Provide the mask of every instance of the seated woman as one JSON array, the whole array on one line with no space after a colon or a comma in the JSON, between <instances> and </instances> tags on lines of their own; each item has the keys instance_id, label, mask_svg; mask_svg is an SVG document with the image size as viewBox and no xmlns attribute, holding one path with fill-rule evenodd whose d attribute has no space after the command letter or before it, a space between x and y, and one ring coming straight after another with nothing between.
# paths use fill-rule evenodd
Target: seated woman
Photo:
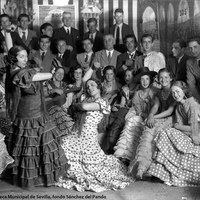
<instances>
[{"instance_id":1,"label":"seated woman","mask_svg":"<svg viewBox=\"0 0 200 200\"><path fill-rule=\"evenodd\" d=\"M159 71L158 75L158 79L160 84L162 88L161 89L157 94L154 100L154 102L146 121L146 125L142 134L140 138L139 145L138 145L135 158L132 159L129 166L129 172L134 174L132 175L135 176L135 171L137 174L137 178L142 179L144 173L146 173L151 163L154 150L155 146L153 141L158 131L168 127L171 127L172 125L173 120L172 116L171 116L174 110L175 103L171 93L171 87L172 79L169 72L164 68Z\"/></svg>"},{"instance_id":2,"label":"seated woman","mask_svg":"<svg viewBox=\"0 0 200 200\"><path fill-rule=\"evenodd\" d=\"M102 120L105 114L110 113L110 107L108 103L101 97L102 86L100 81L92 79L90 79L86 82L87 98L81 103L75 104L76 109L83 113L79 115L80 119L76 121L73 131L68 135L63 138L63 144L61 145L64 150L67 159L70 166L66 173L59 181L56 185L62 187L69 189L75 189L79 191L83 191L88 190L90 191L101 192L112 189L115 190L124 188L128 185L134 180L127 176L127 170L126 166L121 163L117 158L113 156L109 156L104 153L99 144L97 139L98 133L98 125Z\"/></svg>"},{"instance_id":3,"label":"seated woman","mask_svg":"<svg viewBox=\"0 0 200 200\"><path fill-rule=\"evenodd\" d=\"M61 67L57 67L53 76L52 79L47 81L46 84L48 95L50 98L50 100L46 101L46 103L48 110L50 116L54 119L56 124L60 131L65 132L63 133L68 134L68 132L72 126L73 125L72 118L68 115L67 111L68 107L68 97L69 99L68 94L73 91L74 92L79 89L78 88L74 88L74 90L68 87L67 82L66 84L63 80L64 76L64 69Z\"/></svg>"},{"instance_id":4,"label":"seated woman","mask_svg":"<svg viewBox=\"0 0 200 200\"><path fill-rule=\"evenodd\" d=\"M102 84L103 88L102 97L106 99L107 99L111 106L114 102L114 100L117 96L120 89L120 85L116 79L115 74L115 70L114 66L109 66L111 65L107 66L106 66L103 71L104 79L103 83Z\"/></svg>"},{"instance_id":5,"label":"seated woman","mask_svg":"<svg viewBox=\"0 0 200 200\"><path fill-rule=\"evenodd\" d=\"M138 69L138 75L134 77L135 82L136 82L140 83L140 90L136 91L134 96L132 100L132 106L129 110L125 118L125 125L116 146L114 148L115 152L114 153L115 156L119 158L127 165L128 165L131 158L132 156L134 159L136 152L137 146L139 142L139 139L143 130L144 123L143 122L147 117L150 111L150 109L152 105L155 94L155 88L151 85L154 77L157 73L153 71L148 71L150 70L146 67Z\"/></svg>"},{"instance_id":6,"label":"seated woman","mask_svg":"<svg viewBox=\"0 0 200 200\"><path fill-rule=\"evenodd\" d=\"M126 85L124 85L121 89L121 99L119 104L114 104L112 108L113 111L110 116L109 123L109 130L108 128L106 143L103 148L107 153L112 154L114 153L113 147L115 146L117 141L124 126L125 122L125 117L128 111L132 104L131 100L133 97L138 88L138 84L134 81L134 71L130 69L127 69L125 73L125 79Z\"/></svg>"},{"instance_id":7,"label":"seated woman","mask_svg":"<svg viewBox=\"0 0 200 200\"><path fill-rule=\"evenodd\" d=\"M186 84L182 81L178 81L173 84L171 89L173 97L177 103L175 115L176 119L176 122L172 128L165 129L160 131L155 139L156 148L153 159L152 163L148 171L148 173L160 179L169 185L179 186L183 187L192 186L200 186L200 123L199 119L200 115L200 106L197 102L193 97L189 97L188 92L188 88Z\"/></svg>"}]
</instances>

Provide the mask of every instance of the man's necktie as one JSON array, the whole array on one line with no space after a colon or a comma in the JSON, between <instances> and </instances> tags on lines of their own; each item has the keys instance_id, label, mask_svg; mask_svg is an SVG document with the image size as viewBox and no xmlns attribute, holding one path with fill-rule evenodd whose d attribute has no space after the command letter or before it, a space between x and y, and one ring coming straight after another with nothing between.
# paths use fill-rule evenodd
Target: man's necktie
<instances>
[{"instance_id":1,"label":"man's necktie","mask_svg":"<svg viewBox=\"0 0 200 200\"><path fill-rule=\"evenodd\" d=\"M108 55L108 60L110 64L111 61L111 52L109 50Z\"/></svg>"},{"instance_id":2,"label":"man's necktie","mask_svg":"<svg viewBox=\"0 0 200 200\"><path fill-rule=\"evenodd\" d=\"M88 60L88 54L86 54L85 59L84 61L87 62Z\"/></svg>"},{"instance_id":3,"label":"man's necktie","mask_svg":"<svg viewBox=\"0 0 200 200\"><path fill-rule=\"evenodd\" d=\"M67 27L66 33L67 31L67 35L69 35L69 29Z\"/></svg>"},{"instance_id":4,"label":"man's necktie","mask_svg":"<svg viewBox=\"0 0 200 200\"><path fill-rule=\"evenodd\" d=\"M22 38L22 40L25 44L26 40L26 37L25 32L21 32L23 33Z\"/></svg>"},{"instance_id":5,"label":"man's necktie","mask_svg":"<svg viewBox=\"0 0 200 200\"><path fill-rule=\"evenodd\" d=\"M59 59L62 59L63 55L61 54L59 54Z\"/></svg>"},{"instance_id":6,"label":"man's necktie","mask_svg":"<svg viewBox=\"0 0 200 200\"><path fill-rule=\"evenodd\" d=\"M41 58L43 62L45 56L45 52L42 52Z\"/></svg>"},{"instance_id":7,"label":"man's necktie","mask_svg":"<svg viewBox=\"0 0 200 200\"><path fill-rule=\"evenodd\" d=\"M116 33L116 45L119 45L120 39L120 29L118 25Z\"/></svg>"},{"instance_id":8,"label":"man's necktie","mask_svg":"<svg viewBox=\"0 0 200 200\"><path fill-rule=\"evenodd\" d=\"M90 34L90 38L92 41L93 43L94 41L94 39L93 34Z\"/></svg>"}]
</instances>

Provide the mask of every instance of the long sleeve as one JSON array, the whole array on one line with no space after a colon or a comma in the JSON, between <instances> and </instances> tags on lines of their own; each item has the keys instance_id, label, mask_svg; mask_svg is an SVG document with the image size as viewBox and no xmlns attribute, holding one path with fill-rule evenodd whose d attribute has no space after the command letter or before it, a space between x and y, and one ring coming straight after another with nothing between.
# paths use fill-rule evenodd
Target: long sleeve
<instances>
[{"instance_id":1,"label":"long sleeve","mask_svg":"<svg viewBox=\"0 0 200 200\"><path fill-rule=\"evenodd\" d=\"M190 90L194 98L195 97L198 101L199 103L200 101L200 92L197 90L196 83L195 71L194 66L191 65L193 64L187 61L187 83Z\"/></svg>"}]
</instances>

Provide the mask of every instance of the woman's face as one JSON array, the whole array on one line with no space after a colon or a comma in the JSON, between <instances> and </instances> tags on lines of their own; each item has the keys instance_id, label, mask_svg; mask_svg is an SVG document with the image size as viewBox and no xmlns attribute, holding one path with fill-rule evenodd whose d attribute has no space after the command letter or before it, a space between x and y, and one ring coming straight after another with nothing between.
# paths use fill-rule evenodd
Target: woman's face
<instances>
[{"instance_id":1,"label":"woman's face","mask_svg":"<svg viewBox=\"0 0 200 200\"><path fill-rule=\"evenodd\" d=\"M56 71L54 76L57 81L62 81L64 77L64 69L60 68Z\"/></svg>"},{"instance_id":2,"label":"woman's face","mask_svg":"<svg viewBox=\"0 0 200 200\"><path fill-rule=\"evenodd\" d=\"M172 95L175 101L180 102L184 99L185 95L184 91L179 87L177 86L172 86L171 91L172 91Z\"/></svg>"},{"instance_id":3,"label":"woman's face","mask_svg":"<svg viewBox=\"0 0 200 200\"><path fill-rule=\"evenodd\" d=\"M159 75L159 83L160 83L162 87L170 87L172 79L171 78L169 73L167 72L161 72Z\"/></svg>"},{"instance_id":4,"label":"woman's face","mask_svg":"<svg viewBox=\"0 0 200 200\"><path fill-rule=\"evenodd\" d=\"M140 83L143 89L144 88L145 89L149 87L150 83L151 79L150 81L150 76L148 75L143 75L142 77L141 75L140 82Z\"/></svg>"},{"instance_id":5,"label":"woman's face","mask_svg":"<svg viewBox=\"0 0 200 200\"><path fill-rule=\"evenodd\" d=\"M130 84L133 80L133 75L131 71L126 71L125 76L125 80L126 84Z\"/></svg>"},{"instance_id":6,"label":"woman's face","mask_svg":"<svg viewBox=\"0 0 200 200\"><path fill-rule=\"evenodd\" d=\"M20 51L19 51L16 58L17 58L17 64L18 66L23 68L24 67L26 66L28 59L26 50L22 50Z\"/></svg>"},{"instance_id":7,"label":"woman's face","mask_svg":"<svg viewBox=\"0 0 200 200\"><path fill-rule=\"evenodd\" d=\"M91 80L90 79L87 83L86 87L87 89L88 94L92 97L94 97L98 95L100 95L100 89L97 88L97 83L95 81Z\"/></svg>"},{"instance_id":8,"label":"woman's face","mask_svg":"<svg viewBox=\"0 0 200 200\"><path fill-rule=\"evenodd\" d=\"M83 72L81 68L79 68L75 70L74 73L74 77L75 81L78 81L82 79L82 76Z\"/></svg>"},{"instance_id":9,"label":"woman's face","mask_svg":"<svg viewBox=\"0 0 200 200\"><path fill-rule=\"evenodd\" d=\"M113 70L109 69L110 70L107 70L105 74L105 78L107 82L110 82L114 80L114 74Z\"/></svg>"}]
</instances>

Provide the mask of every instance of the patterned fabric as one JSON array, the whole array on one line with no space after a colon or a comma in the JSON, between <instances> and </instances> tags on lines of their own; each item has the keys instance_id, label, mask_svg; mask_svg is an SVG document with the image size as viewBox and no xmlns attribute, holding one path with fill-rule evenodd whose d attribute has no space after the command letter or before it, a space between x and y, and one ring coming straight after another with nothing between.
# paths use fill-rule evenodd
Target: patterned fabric
<instances>
[{"instance_id":1,"label":"patterned fabric","mask_svg":"<svg viewBox=\"0 0 200 200\"><path fill-rule=\"evenodd\" d=\"M156 144L156 150L154 156L154 160L150 167L148 173L159 178L169 185L182 186L182 187L191 186L196 186L200 184L200 146L193 143L190 137L189 137L180 131L174 128L170 128L160 132L155 140Z\"/></svg>"},{"instance_id":2,"label":"patterned fabric","mask_svg":"<svg viewBox=\"0 0 200 200\"><path fill-rule=\"evenodd\" d=\"M77 131L73 131L63 139L62 147L68 160L69 168L67 171L66 176L63 176L56 185L62 187L69 189L75 189L79 191L83 191L88 190L97 192L101 192L107 190L113 189L114 190L120 189L126 187L129 183L133 181L131 178L127 177L127 168L115 157L106 155L100 147L98 143L97 135L98 135L97 127L102 119L104 114L108 114L110 111L110 106L102 99L100 98L94 101L99 104L102 110L98 111L88 111L84 122L81 134Z\"/></svg>"},{"instance_id":3,"label":"patterned fabric","mask_svg":"<svg viewBox=\"0 0 200 200\"><path fill-rule=\"evenodd\" d=\"M0 133L0 174L2 173L5 168L6 168L8 164L10 164L14 162L13 158L8 154L6 146L4 142L4 137L5 137L4 135Z\"/></svg>"},{"instance_id":4,"label":"patterned fabric","mask_svg":"<svg viewBox=\"0 0 200 200\"><path fill-rule=\"evenodd\" d=\"M56 125L63 134L63 135L67 135L71 131L71 127L72 128L74 123L72 119L69 114L68 114L66 109L64 109L62 105L61 107L59 106L52 106L49 110L49 114L54 120L56 124Z\"/></svg>"},{"instance_id":5,"label":"patterned fabric","mask_svg":"<svg viewBox=\"0 0 200 200\"><path fill-rule=\"evenodd\" d=\"M156 148L155 151L153 163L151 165L148 173L159 178L165 182L166 184L178 186L196 186L200 184L200 145L196 145L193 141L195 137L200 137L199 135L200 121L199 123L200 106L193 97L192 97L185 100L184 104L178 103L176 111L176 120L179 125L191 126L191 132L189 133L186 132L184 133L174 128L163 130L159 133L155 139Z\"/></svg>"}]
</instances>

